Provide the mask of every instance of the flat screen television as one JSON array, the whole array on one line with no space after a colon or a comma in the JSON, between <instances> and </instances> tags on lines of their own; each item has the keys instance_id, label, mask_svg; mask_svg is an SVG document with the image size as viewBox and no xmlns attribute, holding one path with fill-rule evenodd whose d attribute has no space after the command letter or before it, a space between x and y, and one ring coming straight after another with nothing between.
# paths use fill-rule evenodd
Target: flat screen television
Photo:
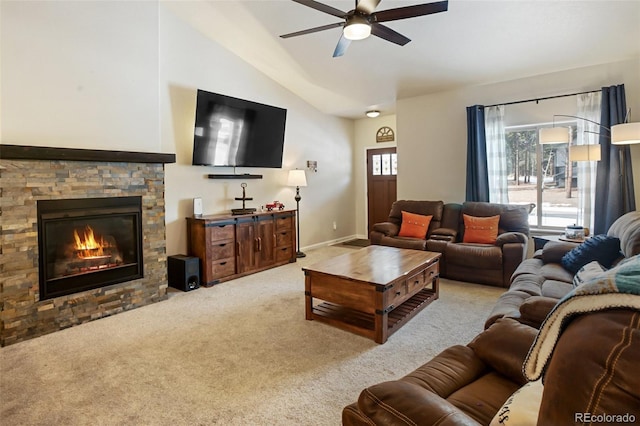
<instances>
[{"instance_id":1,"label":"flat screen television","mask_svg":"<svg viewBox=\"0 0 640 426\"><path fill-rule=\"evenodd\" d=\"M238 167L282 168L285 127L287 110L280 108L198 89L195 118L194 141L192 165Z\"/></svg>"}]
</instances>

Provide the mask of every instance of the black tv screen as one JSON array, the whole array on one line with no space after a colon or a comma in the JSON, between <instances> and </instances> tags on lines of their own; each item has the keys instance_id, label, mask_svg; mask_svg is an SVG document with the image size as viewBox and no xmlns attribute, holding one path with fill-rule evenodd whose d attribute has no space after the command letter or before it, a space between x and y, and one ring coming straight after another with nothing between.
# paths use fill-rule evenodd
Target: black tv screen
<instances>
[{"instance_id":1,"label":"black tv screen","mask_svg":"<svg viewBox=\"0 0 640 426\"><path fill-rule=\"evenodd\" d=\"M287 109L280 108L240 99L224 95L198 90L195 119L193 159L192 165L278 168L282 167L282 160Z\"/></svg>"}]
</instances>

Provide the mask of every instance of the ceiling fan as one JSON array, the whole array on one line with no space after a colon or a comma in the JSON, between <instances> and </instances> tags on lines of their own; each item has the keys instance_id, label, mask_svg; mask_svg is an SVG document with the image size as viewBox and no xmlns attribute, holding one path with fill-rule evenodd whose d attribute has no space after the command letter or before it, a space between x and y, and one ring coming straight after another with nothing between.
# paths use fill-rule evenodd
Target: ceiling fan
<instances>
[{"instance_id":1,"label":"ceiling fan","mask_svg":"<svg viewBox=\"0 0 640 426\"><path fill-rule=\"evenodd\" d=\"M396 44L403 46L412 40L379 23L409 18L447 11L448 7L448 1L442 1L431 3L403 7L374 12L381 0L355 0L355 9L348 12L344 12L335 8L313 0L291 0L295 2L342 19L345 21L281 35L280 38L289 38L344 26L342 35L333 53L333 57L338 57L343 55L353 39L358 40L368 38L371 34Z\"/></svg>"}]
</instances>

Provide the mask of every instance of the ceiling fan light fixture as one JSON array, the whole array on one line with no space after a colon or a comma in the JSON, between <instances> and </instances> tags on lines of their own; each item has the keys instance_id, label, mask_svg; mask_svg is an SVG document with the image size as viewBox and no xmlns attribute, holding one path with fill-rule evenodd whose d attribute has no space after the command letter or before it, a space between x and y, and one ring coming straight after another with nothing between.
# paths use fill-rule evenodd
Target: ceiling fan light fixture
<instances>
[{"instance_id":1,"label":"ceiling fan light fixture","mask_svg":"<svg viewBox=\"0 0 640 426\"><path fill-rule=\"evenodd\" d=\"M344 37L350 40L361 40L366 38L371 35L371 25L367 19L361 16L355 15L350 17L344 27L343 32Z\"/></svg>"},{"instance_id":2,"label":"ceiling fan light fixture","mask_svg":"<svg viewBox=\"0 0 640 426\"><path fill-rule=\"evenodd\" d=\"M379 116L380 115L380 111L376 110L370 110L366 112L366 116L370 118L375 118Z\"/></svg>"}]
</instances>

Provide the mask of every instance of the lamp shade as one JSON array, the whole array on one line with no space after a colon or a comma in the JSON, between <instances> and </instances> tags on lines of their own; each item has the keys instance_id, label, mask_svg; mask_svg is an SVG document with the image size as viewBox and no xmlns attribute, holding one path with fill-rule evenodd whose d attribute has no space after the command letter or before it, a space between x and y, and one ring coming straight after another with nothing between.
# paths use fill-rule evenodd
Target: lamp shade
<instances>
[{"instance_id":1,"label":"lamp shade","mask_svg":"<svg viewBox=\"0 0 640 426\"><path fill-rule=\"evenodd\" d=\"M619 145L624 145L640 143L640 121L635 123L628 123L618 124L611 127L611 140L612 144Z\"/></svg>"},{"instance_id":2,"label":"lamp shade","mask_svg":"<svg viewBox=\"0 0 640 426\"><path fill-rule=\"evenodd\" d=\"M570 161L574 161L578 162L585 161L601 161L601 146L598 144L586 144L584 145L573 145L569 147L569 157Z\"/></svg>"},{"instance_id":3,"label":"lamp shade","mask_svg":"<svg viewBox=\"0 0 640 426\"><path fill-rule=\"evenodd\" d=\"M296 169L296 170L289 170L287 185L297 187L307 187L306 176L305 171Z\"/></svg>"},{"instance_id":4,"label":"lamp shade","mask_svg":"<svg viewBox=\"0 0 640 426\"><path fill-rule=\"evenodd\" d=\"M539 144L550 144L569 143L569 128L565 127L553 127L551 128L541 128L539 132Z\"/></svg>"}]
</instances>

